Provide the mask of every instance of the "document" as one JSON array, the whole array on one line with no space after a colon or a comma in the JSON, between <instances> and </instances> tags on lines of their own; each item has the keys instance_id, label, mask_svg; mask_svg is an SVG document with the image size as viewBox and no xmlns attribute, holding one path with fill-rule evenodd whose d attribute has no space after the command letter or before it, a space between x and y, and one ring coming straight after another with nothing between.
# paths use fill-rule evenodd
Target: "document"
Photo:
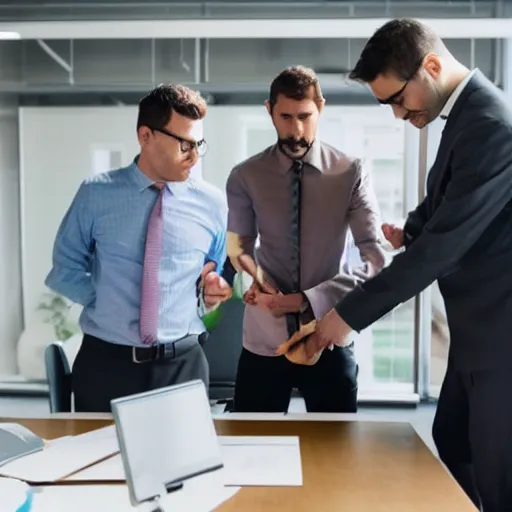
<instances>
[{"instance_id":1,"label":"document","mask_svg":"<svg viewBox=\"0 0 512 512\"><path fill-rule=\"evenodd\" d=\"M105 459L119 452L119 447L115 427L113 425L83 434L62 439L42 450L7 463L0 467L0 476L15 478L30 483L46 483L58 481L80 470Z\"/></svg>"},{"instance_id":2,"label":"document","mask_svg":"<svg viewBox=\"0 0 512 512\"><path fill-rule=\"evenodd\" d=\"M222 446L222 454L225 466L225 485L252 486L302 486L303 482L299 438L295 436L225 436L220 438Z\"/></svg>"},{"instance_id":3,"label":"document","mask_svg":"<svg viewBox=\"0 0 512 512\"><path fill-rule=\"evenodd\" d=\"M126 512L130 511L145 512L153 512L155 508L155 502L143 503L136 507L131 506L127 485L61 485L34 488L31 512L52 512L62 510L77 512L87 512L108 510L108 512ZM211 512L236 494L241 489L237 487L225 487L221 485L209 485L199 478L187 481L183 489L166 496L158 504L164 512L184 511L189 512Z\"/></svg>"},{"instance_id":4,"label":"document","mask_svg":"<svg viewBox=\"0 0 512 512\"><path fill-rule=\"evenodd\" d=\"M223 476L225 486L303 486L303 481L299 438L295 436L219 436L224 467ZM122 482L126 481L121 455L119 454L67 477L66 481Z\"/></svg>"}]
</instances>

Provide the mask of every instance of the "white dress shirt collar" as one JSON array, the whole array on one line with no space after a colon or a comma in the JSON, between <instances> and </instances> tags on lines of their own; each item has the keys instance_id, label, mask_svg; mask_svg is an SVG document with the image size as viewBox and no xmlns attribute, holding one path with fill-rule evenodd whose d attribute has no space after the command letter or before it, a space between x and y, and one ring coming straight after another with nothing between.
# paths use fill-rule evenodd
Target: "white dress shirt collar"
<instances>
[{"instance_id":1,"label":"white dress shirt collar","mask_svg":"<svg viewBox=\"0 0 512 512\"><path fill-rule=\"evenodd\" d=\"M475 73L477 69L474 69L462 80L452 93L445 104L439 116L443 119L447 119L456 101L468 83Z\"/></svg>"}]
</instances>

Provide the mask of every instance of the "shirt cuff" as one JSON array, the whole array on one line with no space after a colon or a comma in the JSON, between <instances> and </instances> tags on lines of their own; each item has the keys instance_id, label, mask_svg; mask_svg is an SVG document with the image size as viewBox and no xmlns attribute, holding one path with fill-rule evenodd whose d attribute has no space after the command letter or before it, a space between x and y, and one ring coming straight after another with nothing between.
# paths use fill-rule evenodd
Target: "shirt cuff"
<instances>
[{"instance_id":1,"label":"shirt cuff","mask_svg":"<svg viewBox=\"0 0 512 512\"><path fill-rule=\"evenodd\" d=\"M314 288L311 288L302 292L302 293L306 298L313 313L315 319L320 319L328 312L330 308L325 308L325 297L324 299L323 294Z\"/></svg>"}]
</instances>

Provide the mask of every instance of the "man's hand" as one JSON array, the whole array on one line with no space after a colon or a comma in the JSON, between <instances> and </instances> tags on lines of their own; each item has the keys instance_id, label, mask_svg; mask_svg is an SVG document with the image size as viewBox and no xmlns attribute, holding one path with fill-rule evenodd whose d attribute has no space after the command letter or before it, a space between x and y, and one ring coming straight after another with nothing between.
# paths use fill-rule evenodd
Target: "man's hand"
<instances>
[{"instance_id":1,"label":"man's hand","mask_svg":"<svg viewBox=\"0 0 512 512\"><path fill-rule=\"evenodd\" d=\"M312 357L317 353L333 345L344 346L348 345L349 341L348 336L352 330L348 325L338 314L335 309L331 309L324 317L317 322L315 331L310 335L305 344L305 351L308 358Z\"/></svg>"},{"instance_id":2,"label":"man's hand","mask_svg":"<svg viewBox=\"0 0 512 512\"><path fill-rule=\"evenodd\" d=\"M228 283L215 271L217 265L213 262L207 262L203 268L201 274L201 280L203 291L204 304L207 308L211 308L222 302L223 302L231 298L232 290Z\"/></svg>"},{"instance_id":3,"label":"man's hand","mask_svg":"<svg viewBox=\"0 0 512 512\"><path fill-rule=\"evenodd\" d=\"M279 356L284 354L287 359L296 364L309 365L315 365L321 355L322 351L319 351L311 357L307 356L306 349L310 335L315 331L317 322L314 320L306 324L300 325L300 330L295 332L288 341L284 342L276 349L275 354Z\"/></svg>"},{"instance_id":4,"label":"man's hand","mask_svg":"<svg viewBox=\"0 0 512 512\"><path fill-rule=\"evenodd\" d=\"M276 317L280 317L288 313L300 312L305 302L304 297L301 293L287 294L277 293L271 294L260 292L256 292L254 298L255 305L272 314Z\"/></svg>"},{"instance_id":5,"label":"man's hand","mask_svg":"<svg viewBox=\"0 0 512 512\"><path fill-rule=\"evenodd\" d=\"M390 224L382 224L382 230L385 237L395 250L399 249L403 246L404 240L404 236L403 229L397 226Z\"/></svg>"},{"instance_id":6,"label":"man's hand","mask_svg":"<svg viewBox=\"0 0 512 512\"><path fill-rule=\"evenodd\" d=\"M246 304L254 306L256 305L255 298L256 300L256 294L259 293L259 288L258 284L254 281L251 285L249 289L245 292L243 296L243 300Z\"/></svg>"}]
</instances>

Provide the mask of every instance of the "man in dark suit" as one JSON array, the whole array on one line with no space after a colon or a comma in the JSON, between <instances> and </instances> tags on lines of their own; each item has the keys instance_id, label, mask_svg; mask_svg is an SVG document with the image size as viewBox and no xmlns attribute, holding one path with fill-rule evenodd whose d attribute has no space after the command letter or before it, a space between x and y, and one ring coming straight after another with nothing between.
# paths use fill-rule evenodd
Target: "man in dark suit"
<instances>
[{"instance_id":1,"label":"man in dark suit","mask_svg":"<svg viewBox=\"0 0 512 512\"><path fill-rule=\"evenodd\" d=\"M485 512L510 512L512 508L512 402L508 396L512 385L512 169L512 111L504 95L477 70L469 71L450 54L438 36L426 26L411 20L393 20L381 27L368 41L352 74L352 78L368 84L379 101L392 107L395 115L421 128L440 116L446 121L436 159L427 179L427 197L408 217L403 229L387 225L385 231L396 246L404 244L405 248L383 271L348 294L318 322L316 332L304 342L309 356L333 344L346 345L351 330L360 331L437 280L445 302L451 338L448 367L439 399L433 430L433 435L440 457L476 505L482 505Z\"/></svg>"}]
</instances>

